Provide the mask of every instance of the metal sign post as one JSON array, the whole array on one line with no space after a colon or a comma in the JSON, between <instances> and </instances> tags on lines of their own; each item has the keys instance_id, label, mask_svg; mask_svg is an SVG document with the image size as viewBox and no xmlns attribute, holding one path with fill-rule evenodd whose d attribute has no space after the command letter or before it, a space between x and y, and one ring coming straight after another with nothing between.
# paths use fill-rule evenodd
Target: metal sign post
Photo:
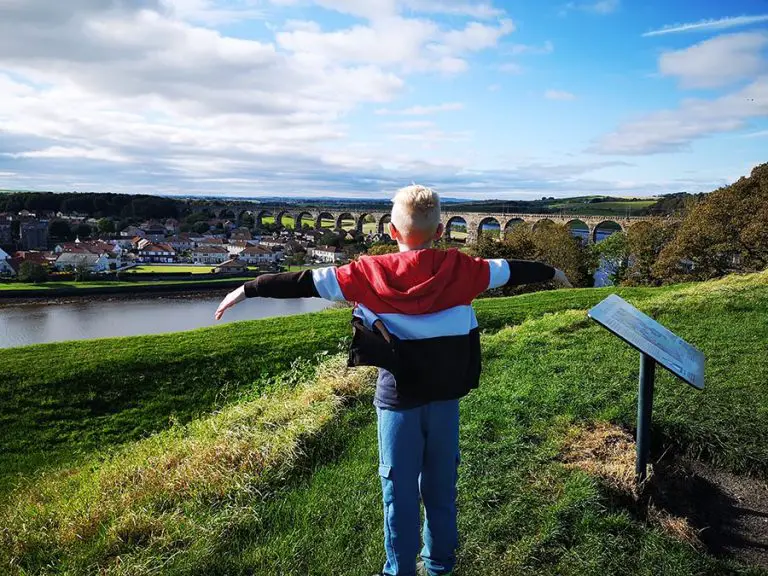
<instances>
[{"instance_id":1,"label":"metal sign post","mask_svg":"<svg viewBox=\"0 0 768 576\"><path fill-rule=\"evenodd\" d=\"M678 377L699 390L704 389L704 356L701 352L657 322L635 308L615 294L605 299L587 313L589 317L641 352L638 393L636 452L636 474L639 482L646 480L648 459L650 448L651 426L654 390L655 369L657 362Z\"/></svg>"}]
</instances>

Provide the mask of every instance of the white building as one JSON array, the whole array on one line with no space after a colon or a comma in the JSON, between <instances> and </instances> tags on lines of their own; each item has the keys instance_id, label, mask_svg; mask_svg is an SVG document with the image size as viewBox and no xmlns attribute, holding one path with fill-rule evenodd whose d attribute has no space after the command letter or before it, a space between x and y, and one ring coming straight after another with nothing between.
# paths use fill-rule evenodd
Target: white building
<instances>
[{"instance_id":1,"label":"white building","mask_svg":"<svg viewBox=\"0 0 768 576\"><path fill-rule=\"evenodd\" d=\"M55 270L62 271L75 270L83 266L92 272L103 272L109 270L109 260L106 253L100 255L88 252L64 252L59 255L54 264Z\"/></svg>"},{"instance_id":2,"label":"white building","mask_svg":"<svg viewBox=\"0 0 768 576\"><path fill-rule=\"evenodd\" d=\"M342 250L333 246L321 246L313 248L309 248L308 251L309 256L322 262L335 263L344 260L344 254Z\"/></svg>"},{"instance_id":3,"label":"white building","mask_svg":"<svg viewBox=\"0 0 768 576\"><path fill-rule=\"evenodd\" d=\"M250 246L241 251L238 257L242 261L250 265L256 265L271 264L277 261L279 254L266 247L259 245L255 246Z\"/></svg>"},{"instance_id":4,"label":"white building","mask_svg":"<svg viewBox=\"0 0 768 576\"><path fill-rule=\"evenodd\" d=\"M200 264L217 265L227 261L230 257L229 252L222 246L201 244L191 252L194 264Z\"/></svg>"},{"instance_id":5,"label":"white building","mask_svg":"<svg viewBox=\"0 0 768 576\"><path fill-rule=\"evenodd\" d=\"M138 250L138 261L144 263L176 263L176 251L170 245L162 243L148 243Z\"/></svg>"}]
</instances>

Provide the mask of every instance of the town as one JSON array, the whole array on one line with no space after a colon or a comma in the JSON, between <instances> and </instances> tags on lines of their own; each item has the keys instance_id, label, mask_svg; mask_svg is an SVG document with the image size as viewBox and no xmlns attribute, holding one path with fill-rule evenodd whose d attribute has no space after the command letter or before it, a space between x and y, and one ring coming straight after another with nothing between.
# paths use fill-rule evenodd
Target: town
<instances>
[{"instance_id":1,"label":"town","mask_svg":"<svg viewBox=\"0 0 768 576\"><path fill-rule=\"evenodd\" d=\"M393 245L389 236L366 227L366 231L357 231L354 226L333 227L334 223L322 221L319 229L311 220L303 220L301 226L274 222L274 218L255 221L248 213L237 222L233 219L201 216L198 212L182 222L174 218L145 220L127 224L111 218L94 218L87 214L21 211L17 213L0 213L0 276L28 281L75 277L81 280L97 275L102 277L115 276L123 272L151 273L197 272L224 275L241 275L248 272L277 271L315 265L343 263L377 245Z\"/></svg>"}]
</instances>

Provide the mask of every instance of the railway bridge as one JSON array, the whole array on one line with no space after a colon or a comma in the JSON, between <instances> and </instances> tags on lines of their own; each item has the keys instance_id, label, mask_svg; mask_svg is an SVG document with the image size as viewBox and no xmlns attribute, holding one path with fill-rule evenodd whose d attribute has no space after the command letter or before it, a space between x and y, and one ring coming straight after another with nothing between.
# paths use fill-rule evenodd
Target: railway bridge
<instances>
[{"instance_id":1,"label":"railway bridge","mask_svg":"<svg viewBox=\"0 0 768 576\"><path fill-rule=\"evenodd\" d=\"M502 237L517 225L524 224L536 227L548 222L563 224L576 234L594 243L618 229L626 231L630 226L640 222L647 222L660 219L653 216L594 216L559 214L493 213L443 210L441 217L447 233L450 237L465 236L467 242L472 243L485 231L494 231ZM193 211L207 211L218 218L231 214L238 224L244 214L250 214L259 226L265 217L273 217L275 222L282 224L286 218L293 221L296 228L306 224L316 228L329 227L335 229L347 229L354 228L361 232L368 226L375 225L374 230L380 234L385 234L390 217L390 211L360 209L326 208L317 206L305 207L294 205L253 204L192 207Z\"/></svg>"}]
</instances>

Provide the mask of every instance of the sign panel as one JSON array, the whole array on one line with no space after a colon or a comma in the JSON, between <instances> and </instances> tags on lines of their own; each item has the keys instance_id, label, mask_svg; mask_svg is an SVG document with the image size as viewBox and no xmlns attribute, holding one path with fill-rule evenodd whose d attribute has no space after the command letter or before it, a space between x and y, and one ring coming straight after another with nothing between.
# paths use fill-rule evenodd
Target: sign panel
<instances>
[{"instance_id":1,"label":"sign panel","mask_svg":"<svg viewBox=\"0 0 768 576\"><path fill-rule=\"evenodd\" d=\"M637 309L618 296L613 294L588 311L588 317L594 320L635 348L651 357L658 363L686 382L700 390L704 388L704 357L703 353L648 316Z\"/></svg>"}]
</instances>

